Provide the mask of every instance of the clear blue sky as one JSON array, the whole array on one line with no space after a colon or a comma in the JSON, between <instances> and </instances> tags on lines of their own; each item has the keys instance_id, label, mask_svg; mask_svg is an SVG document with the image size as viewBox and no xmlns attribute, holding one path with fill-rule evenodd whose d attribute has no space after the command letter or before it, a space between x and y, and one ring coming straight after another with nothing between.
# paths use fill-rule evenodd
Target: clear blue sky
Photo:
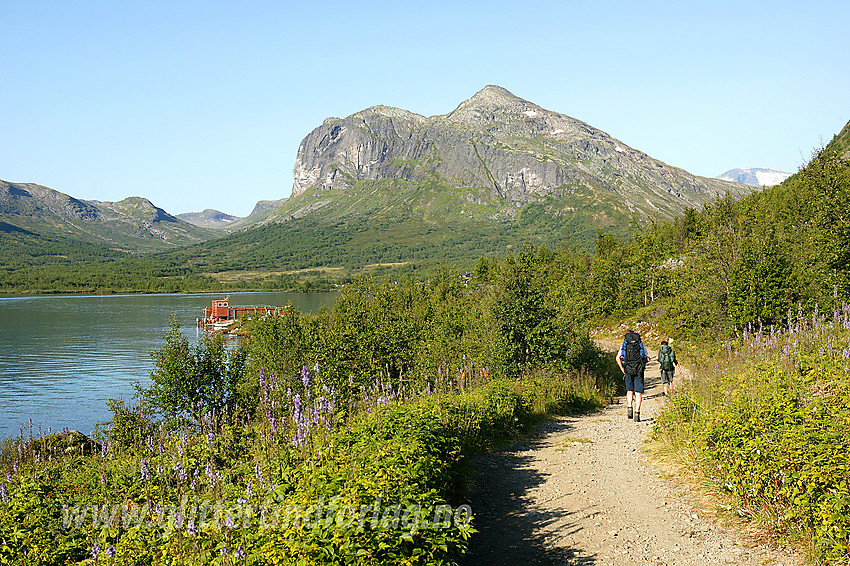
<instances>
[{"instance_id":1,"label":"clear blue sky","mask_svg":"<svg viewBox=\"0 0 850 566\"><path fill-rule=\"evenodd\" d=\"M545 108L576 117L665 162L704 176L716 176L731 168L761 166L794 172L850 119L850 2L725 2L584 1L580 2L312 2L90 1L0 0L0 180L39 183L79 198L111 201L142 195L173 214L210 208L247 216L257 200L285 198L291 192L293 166L300 140L328 116L344 116L376 104L398 106L427 116L447 113L487 84L497 84Z\"/></svg>"}]
</instances>

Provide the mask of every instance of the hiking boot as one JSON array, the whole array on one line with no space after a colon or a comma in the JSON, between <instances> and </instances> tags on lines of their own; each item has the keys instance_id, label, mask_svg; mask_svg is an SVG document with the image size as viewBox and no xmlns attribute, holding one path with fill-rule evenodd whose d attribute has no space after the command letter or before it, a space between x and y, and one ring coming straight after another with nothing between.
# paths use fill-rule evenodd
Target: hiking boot
<instances>
[{"instance_id":1,"label":"hiking boot","mask_svg":"<svg viewBox=\"0 0 850 566\"><path fill-rule=\"evenodd\" d=\"M627 417L628 419L632 419L633 417L633 409L630 405L627 409Z\"/></svg>"},{"instance_id":2,"label":"hiking boot","mask_svg":"<svg viewBox=\"0 0 850 566\"><path fill-rule=\"evenodd\" d=\"M636 422L640 422L640 413L638 412L634 412L634 421Z\"/></svg>"}]
</instances>

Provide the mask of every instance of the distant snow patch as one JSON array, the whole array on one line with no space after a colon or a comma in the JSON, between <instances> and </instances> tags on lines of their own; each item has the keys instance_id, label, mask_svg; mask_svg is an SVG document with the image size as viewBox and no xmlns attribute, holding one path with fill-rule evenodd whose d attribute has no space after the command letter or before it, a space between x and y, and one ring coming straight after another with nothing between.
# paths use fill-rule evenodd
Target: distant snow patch
<instances>
[{"instance_id":1,"label":"distant snow patch","mask_svg":"<svg viewBox=\"0 0 850 566\"><path fill-rule=\"evenodd\" d=\"M551 135L556 135L564 132L566 130L560 129L562 128L558 128L551 132Z\"/></svg>"},{"instance_id":2,"label":"distant snow patch","mask_svg":"<svg viewBox=\"0 0 850 566\"><path fill-rule=\"evenodd\" d=\"M617 145L615 145L615 151L620 153L624 153L625 151L621 146Z\"/></svg>"},{"instance_id":3,"label":"distant snow patch","mask_svg":"<svg viewBox=\"0 0 850 566\"><path fill-rule=\"evenodd\" d=\"M770 186L778 184L784 181L791 174L768 168L748 168L746 169L733 169L717 177L717 178L730 181L742 183L757 187L764 186Z\"/></svg>"},{"instance_id":4,"label":"distant snow patch","mask_svg":"<svg viewBox=\"0 0 850 566\"><path fill-rule=\"evenodd\" d=\"M522 113L531 118L535 117L538 113L536 111L532 110L528 110Z\"/></svg>"},{"instance_id":5,"label":"distant snow patch","mask_svg":"<svg viewBox=\"0 0 850 566\"><path fill-rule=\"evenodd\" d=\"M755 175L760 185L767 186L773 186L781 183L791 175L780 171L768 171L760 170L755 173Z\"/></svg>"}]
</instances>

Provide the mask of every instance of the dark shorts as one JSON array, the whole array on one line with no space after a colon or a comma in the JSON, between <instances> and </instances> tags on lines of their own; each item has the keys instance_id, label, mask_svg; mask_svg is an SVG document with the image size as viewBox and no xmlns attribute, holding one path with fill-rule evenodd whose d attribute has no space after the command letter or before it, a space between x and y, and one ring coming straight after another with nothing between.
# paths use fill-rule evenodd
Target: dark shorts
<instances>
[{"instance_id":1,"label":"dark shorts","mask_svg":"<svg viewBox=\"0 0 850 566\"><path fill-rule=\"evenodd\" d=\"M663 370L662 368L661 373L662 383L672 383L674 375L674 370Z\"/></svg>"},{"instance_id":2,"label":"dark shorts","mask_svg":"<svg viewBox=\"0 0 850 566\"><path fill-rule=\"evenodd\" d=\"M624 376L626 388L627 391L632 391L635 393L644 393L644 379L640 376L633 376L626 374Z\"/></svg>"}]
</instances>

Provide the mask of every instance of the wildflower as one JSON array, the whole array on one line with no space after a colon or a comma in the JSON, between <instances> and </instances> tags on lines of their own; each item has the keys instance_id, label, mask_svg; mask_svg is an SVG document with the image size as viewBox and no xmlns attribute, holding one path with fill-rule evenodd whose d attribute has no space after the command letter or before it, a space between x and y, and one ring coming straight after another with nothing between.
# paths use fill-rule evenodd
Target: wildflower
<instances>
[{"instance_id":1,"label":"wildflower","mask_svg":"<svg viewBox=\"0 0 850 566\"><path fill-rule=\"evenodd\" d=\"M194 491L196 488L196 481L197 480L193 479L190 484L190 489Z\"/></svg>"},{"instance_id":2,"label":"wildflower","mask_svg":"<svg viewBox=\"0 0 850 566\"><path fill-rule=\"evenodd\" d=\"M5 482L1 483L0 484L0 498L3 502L7 502L8 500L8 495Z\"/></svg>"},{"instance_id":3,"label":"wildflower","mask_svg":"<svg viewBox=\"0 0 850 566\"><path fill-rule=\"evenodd\" d=\"M244 558L245 557L245 553L241 546L242 545L239 545L234 553L234 557L236 560L240 560Z\"/></svg>"},{"instance_id":4,"label":"wildflower","mask_svg":"<svg viewBox=\"0 0 850 566\"><path fill-rule=\"evenodd\" d=\"M212 447L216 437L213 431L209 431L206 436L208 444Z\"/></svg>"},{"instance_id":5,"label":"wildflower","mask_svg":"<svg viewBox=\"0 0 850 566\"><path fill-rule=\"evenodd\" d=\"M255 474L260 485L263 487L264 483L261 465L258 461L255 466Z\"/></svg>"},{"instance_id":6,"label":"wildflower","mask_svg":"<svg viewBox=\"0 0 850 566\"><path fill-rule=\"evenodd\" d=\"M149 478L149 474L148 463L147 459L143 458L141 461L140 470L140 472L142 480L148 480Z\"/></svg>"},{"instance_id":7,"label":"wildflower","mask_svg":"<svg viewBox=\"0 0 850 566\"><path fill-rule=\"evenodd\" d=\"M222 546L219 551L220 556L224 556L228 554L229 551L228 550L227 546Z\"/></svg>"},{"instance_id":8,"label":"wildflower","mask_svg":"<svg viewBox=\"0 0 850 566\"><path fill-rule=\"evenodd\" d=\"M233 528L235 525L234 519L229 515L228 514L225 518L225 526L229 528Z\"/></svg>"},{"instance_id":9,"label":"wildflower","mask_svg":"<svg viewBox=\"0 0 850 566\"><path fill-rule=\"evenodd\" d=\"M212 463L208 463L206 467L205 472L206 475L210 481L210 483L214 485L216 482L216 476Z\"/></svg>"},{"instance_id":10,"label":"wildflower","mask_svg":"<svg viewBox=\"0 0 850 566\"><path fill-rule=\"evenodd\" d=\"M245 504L246 503L246 499L245 498L240 496L237 500L237 504L241 506Z\"/></svg>"},{"instance_id":11,"label":"wildflower","mask_svg":"<svg viewBox=\"0 0 850 566\"><path fill-rule=\"evenodd\" d=\"M101 482L103 487L105 488L107 484L107 480L106 479L105 474L101 474Z\"/></svg>"},{"instance_id":12,"label":"wildflower","mask_svg":"<svg viewBox=\"0 0 850 566\"><path fill-rule=\"evenodd\" d=\"M114 546L110 545L106 550L106 553L108 557L112 558L116 555L116 550Z\"/></svg>"},{"instance_id":13,"label":"wildflower","mask_svg":"<svg viewBox=\"0 0 850 566\"><path fill-rule=\"evenodd\" d=\"M246 487L246 497L249 501L250 500L253 494L253 487L251 483L248 483Z\"/></svg>"},{"instance_id":14,"label":"wildflower","mask_svg":"<svg viewBox=\"0 0 850 566\"><path fill-rule=\"evenodd\" d=\"M188 476L186 471L179 462L173 465L173 470L181 483L185 482Z\"/></svg>"},{"instance_id":15,"label":"wildflower","mask_svg":"<svg viewBox=\"0 0 850 566\"><path fill-rule=\"evenodd\" d=\"M93 545L91 550L93 559L97 559L101 551L101 549L98 543L96 541Z\"/></svg>"},{"instance_id":16,"label":"wildflower","mask_svg":"<svg viewBox=\"0 0 850 566\"><path fill-rule=\"evenodd\" d=\"M191 536L195 536L197 533L197 529L194 520L190 520L187 524L187 533Z\"/></svg>"},{"instance_id":17,"label":"wildflower","mask_svg":"<svg viewBox=\"0 0 850 566\"><path fill-rule=\"evenodd\" d=\"M302 366L302 381L304 388L305 393L309 391L311 383L309 368L306 366Z\"/></svg>"},{"instance_id":18,"label":"wildflower","mask_svg":"<svg viewBox=\"0 0 850 566\"><path fill-rule=\"evenodd\" d=\"M263 392L263 402L268 403L270 399L270 395L269 384L265 379L264 369L261 369L260 374L260 387Z\"/></svg>"},{"instance_id":19,"label":"wildflower","mask_svg":"<svg viewBox=\"0 0 850 566\"><path fill-rule=\"evenodd\" d=\"M160 475L163 473L163 469L162 465L158 465L157 468L157 474Z\"/></svg>"}]
</instances>

